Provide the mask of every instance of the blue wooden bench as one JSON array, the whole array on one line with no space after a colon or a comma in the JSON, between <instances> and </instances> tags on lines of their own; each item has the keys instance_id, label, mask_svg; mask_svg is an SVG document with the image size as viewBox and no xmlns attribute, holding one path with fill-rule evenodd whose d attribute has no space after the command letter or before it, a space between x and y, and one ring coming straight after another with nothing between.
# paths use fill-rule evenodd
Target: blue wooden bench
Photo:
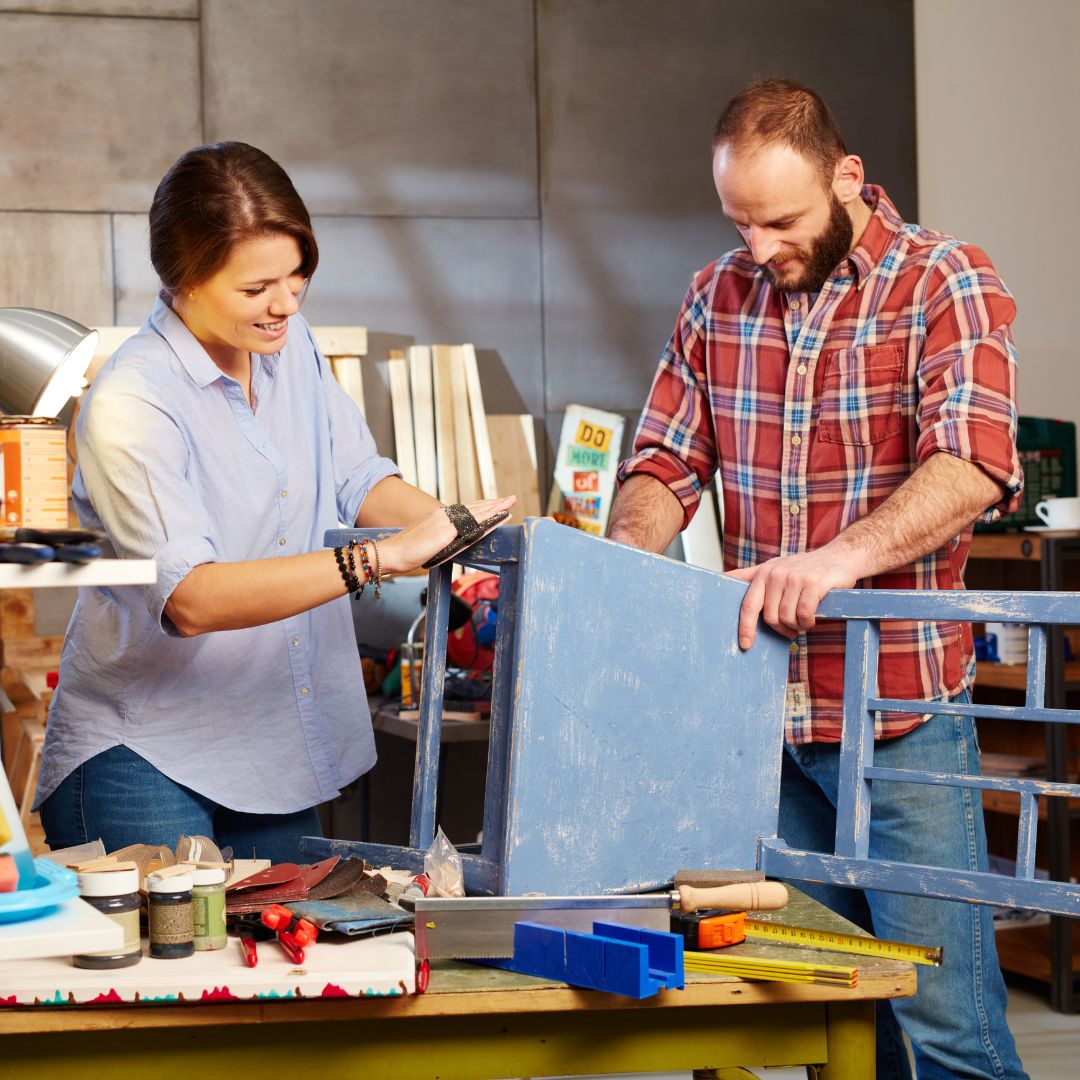
<instances>
[{"instance_id":1,"label":"blue wooden bench","mask_svg":"<svg viewBox=\"0 0 1080 1080\"><path fill-rule=\"evenodd\" d=\"M580 533L545 519L528 519L522 526L499 528L458 560L501 574L482 844L462 855L468 892L495 895L633 892L663 887L677 868L763 870L767 875L1080 915L1080 886L1033 879L1038 799L1080 795L1080 786L1027 779L963 776L874 768L873 711L958 712L967 715L1080 723L1080 712L1044 708L1047 625L1080 623L1080 594L949 593L851 590L831 593L822 604L821 617L847 619L846 682L836 851L826 854L790 849L776 834L789 642L764 628L749 652L738 649L736 614L747 586L732 579ZM1027 700L1019 708L896 701L876 697L878 623L888 619L1016 621L1031 624ZM1021 798L1016 878L885 862L868 858L868 824L873 779L1015 791ZM446 565L431 572L409 845L403 847L307 838L302 849L310 855L355 854L375 863L419 870L434 833L451 569ZM325 543L334 547L373 531L328 531Z\"/></svg>"}]
</instances>

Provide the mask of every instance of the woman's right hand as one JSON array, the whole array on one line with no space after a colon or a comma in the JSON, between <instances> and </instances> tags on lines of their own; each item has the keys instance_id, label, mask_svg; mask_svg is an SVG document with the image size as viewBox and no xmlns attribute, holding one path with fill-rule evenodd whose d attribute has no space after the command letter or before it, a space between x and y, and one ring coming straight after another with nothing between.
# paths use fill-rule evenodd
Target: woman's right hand
<instances>
[{"instance_id":1,"label":"woman's right hand","mask_svg":"<svg viewBox=\"0 0 1080 1080\"><path fill-rule=\"evenodd\" d=\"M444 507L440 506L400 531L377 543L382 574L397 574L406 573L419 567L452 543L458 534ZM504 511L509 511L516 503L516 495L488 500L481 500L464 504L476 520L481 523Z\"/></svg>"}]
</instances>

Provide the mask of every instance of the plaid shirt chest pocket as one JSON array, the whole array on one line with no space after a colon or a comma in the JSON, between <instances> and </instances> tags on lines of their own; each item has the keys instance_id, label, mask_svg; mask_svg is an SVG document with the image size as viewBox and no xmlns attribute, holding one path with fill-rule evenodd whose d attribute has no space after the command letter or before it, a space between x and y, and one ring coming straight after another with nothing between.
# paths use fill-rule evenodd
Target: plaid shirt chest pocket
<instances>
[{"instance_id":1,"label":"plaid shirt chest pocket","mask_svg":"<svg viewBox=\"0 0 1080 1080\"><path fill-rule=\"evenodd\" d=\"M902 432L901 383L904 365L904 351L896 344L839 350L822 355L823 373L818 414L817 438L823 442L860 446L877 444Z\"/></svg>"}]
</instances>

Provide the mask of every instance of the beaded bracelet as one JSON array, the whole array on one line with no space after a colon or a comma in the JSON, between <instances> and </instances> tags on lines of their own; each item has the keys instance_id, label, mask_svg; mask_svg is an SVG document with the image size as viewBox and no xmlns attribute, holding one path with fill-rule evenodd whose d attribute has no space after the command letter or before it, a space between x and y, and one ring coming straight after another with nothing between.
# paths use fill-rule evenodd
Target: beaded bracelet
<instances>
[{"instance_id":1,"label":"beaded bracelet","mask_svg":"<svg viewBox=\"0 0 1080 1080\"><path fill-rule=\"evenodd\" d=\"M360 542L360 554L362 567L365 573L366 581L370 581L374 587L376 599L381 599L381 578L373 569L369 558L368 551L369 541L365 540ZM377 553L377 546L376 549L376 558L378 558ZM374 546L374 541L369 542Z\"/></svg>"},{"instance_id":2,"label":"beaded bracelet","mask_svg":"<svg viewBox=\"0 0 1080 1080\"><path fill-rule=\"evenodd\" d=\"M358 600L363 591L364 585L354 572L350 572L350 566L346 564L344 549L337 546L334 550L334 555L342 578L348 592L353 594L354 599ZM352 564L351 544L349 554L349 564Z\"/></svg>"}]
</instances>

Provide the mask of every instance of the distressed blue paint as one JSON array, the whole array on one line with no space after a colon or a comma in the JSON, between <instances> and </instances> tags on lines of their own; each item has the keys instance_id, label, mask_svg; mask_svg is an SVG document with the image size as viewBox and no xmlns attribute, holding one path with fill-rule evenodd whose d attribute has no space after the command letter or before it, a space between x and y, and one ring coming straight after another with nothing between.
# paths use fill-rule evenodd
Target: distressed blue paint
<instances>
[{"instance_id":1,"label":"distressed blue paint","mask_svg":"<svg viewBox=\"0 0 1080 1080\"><path fill-rule=\"evenodd\" d=\"M1015 877L1020 879L1033 880L1035 876L1035 861L1038 817L1036 795L1025 792L1021 797Z\"/></svg>"},{"instance_id":2,"label":"distressed blue paint","mask_svg":"<svg viewBox=\"0 0 1080 1080\"><path fill-rule=\"evenodd\" d=\"M741 582L570 530L546 520L530 520L523 526L509 765L500 892L515 895L535 891L550 895L642 890L664 885L681 866L703 869L754 869L758 835L775 835L788 644L767 630L746 653L737 644L737 612L747 587Z\"/></svg>"},{"instance_id":3,"label":"distressed blue paint","mask_svg":"<svg viewBox=\"0 0 1080 1080\"><path fill-rule=\"evenodd\" d=\"M994 874L869 859L864 860L787 848L782 841L762 840L762 869L769 876L887 892L1037 910L1073 917L1080 915L1080 886L1073 883L1025 880Z\"/></svg>"},{"instance_id":4,"label":"distressed blue paint","mask_svg":"<svg viewBox=\"0 0 1080 1080\"><path fill-rule=\"evenodd\" d=\"M867 779L905 782L917 784L975 788L1033 795L1037 796L1052 795L1067 796L1076 794L1076 785L1027 778L997 777L947 773L935 773L912 770L875 767L866 767L864 774Z\"/></svg>"},{"instance_id":5,"label":"distressed blue paint","mask_svg":"<svg viewBox=\"0 0 1080 1080\"><path fill-rule=\"evenodd\" d=\"M819 618L865 618L881 620L904 619L939 621L1000 621L1062 625L1076 624L1080 613L1080 596L1074 592L1040 592L897 590L858 590L835 590L823 598L817 613Z\"/></svg>"},{"instance_id":6,"label":"distressed blue paint","mask_svg":"<svg viewBox=\"0 0 1080 1080\"><path fill-rule=\"evenodd\" d=\"M903 699L884 699L870 698L866 703L871 710L899 712L932 713L1009 720L1026 720L1063 723L1080 723L1080 710L1029 708L1018 706L999 706L948 702L918 701Z\"/></svg>"},{"instance_id":7,"label":"distressed blue paint","mask_svg":"<svg viewBox=\"0 0 1080 1080\"><path fill-rule=\"evenodd\" d=\"M410 846L424 851L432 845L435 834L439 757L446 662L447 632L450 598L452 564L446 564L432 570L429 575L424 656L421 681L413 798L410 828Z\"/></svg>"},{"instance_id":8,"label":"distressed blue paint","mask_svg":"<svg viewBox=\"0 0 1080 1080\"><path fill-rule=\"evenodd\" d=\"M1046 677L1048 634L1044 625L1031 625L1028 631L1028 651L1025 705L1027 709L1042 709L1045 705Z\"/></svg>"},{"instance_id":9,"label":"distressed blue paint","mask_svg":"<svg viewBox=\"0 0 1080 1080\"><path fill-rule=\"evenodd\" d=\"M870 783L865 776L865 769L873 764L874 742L874 714L866 705L866 689L876 689L880 632L877 625L866 620L850 620L846 628L845 685L835 847L838 854L865 859L868 853L871 794Z\"/></svg>"},{"instance_id":10,"label":"distressed blue paint","mask_svg":"<svg viewBox=\"0 0 1080 1080\"><path fill-rule=\"evenodd\" d=\"M849 629L837 816L856 814L854 823L838 824L835 855L788 851L782 854L766 841L762 846L762 868L768 873L850 886L1049 911L1080 917L1080 888L1063 882L1034 881L1034 868L1038 796L1080 796L1080 785L1018 779L959 776L913 770L879 769L867 764L864 744L866 716L876 710L1002 717L1018 721L1079 722L1080 712L1046 709L1047 625L1080 624L1080 593L968 593L852 590L829 593L818 610L821 616L854 620L915 619L934 621L987 619L1024 623L1030 627L1025 704L1019 708L878 699L873 673L865 668L860 656L860 631ZM956 870L870 860L858 842L863 810L870 811L869 782L875 780L971 787L1018 792L1020 799L1016 877L968 873Z\"/></svg>"},{"instance_id":11,"label":"distressed blue paint","mask_svg":"<svg viewBox=\"0 0 1080 1080\"><path fill-rule=\"evenodd\" d=\"M736 615L746 584L572 530L545 519L530 519L522 527L499 529L481 557L501 570L500 622L503 650L497 657L482 856L463 858L469 892L572 894L639 891L665 885L680 866L714 869L754 869L758 835L775 836L788 643L766 630L751 651L738 649ZM350 844L349 853L410 867L420 854L413 842L406 849ZM437 745L419 744L413 807L438 768ZM434 635L446 636L446 618L430 611L425 655L433 656ZM343 845L304 840L304 853L343 852ZM339 545L366 533L352 530L327 533L327 543ZM421 722L433 699L424 685Z\"/></svg>"}]
</instances>

